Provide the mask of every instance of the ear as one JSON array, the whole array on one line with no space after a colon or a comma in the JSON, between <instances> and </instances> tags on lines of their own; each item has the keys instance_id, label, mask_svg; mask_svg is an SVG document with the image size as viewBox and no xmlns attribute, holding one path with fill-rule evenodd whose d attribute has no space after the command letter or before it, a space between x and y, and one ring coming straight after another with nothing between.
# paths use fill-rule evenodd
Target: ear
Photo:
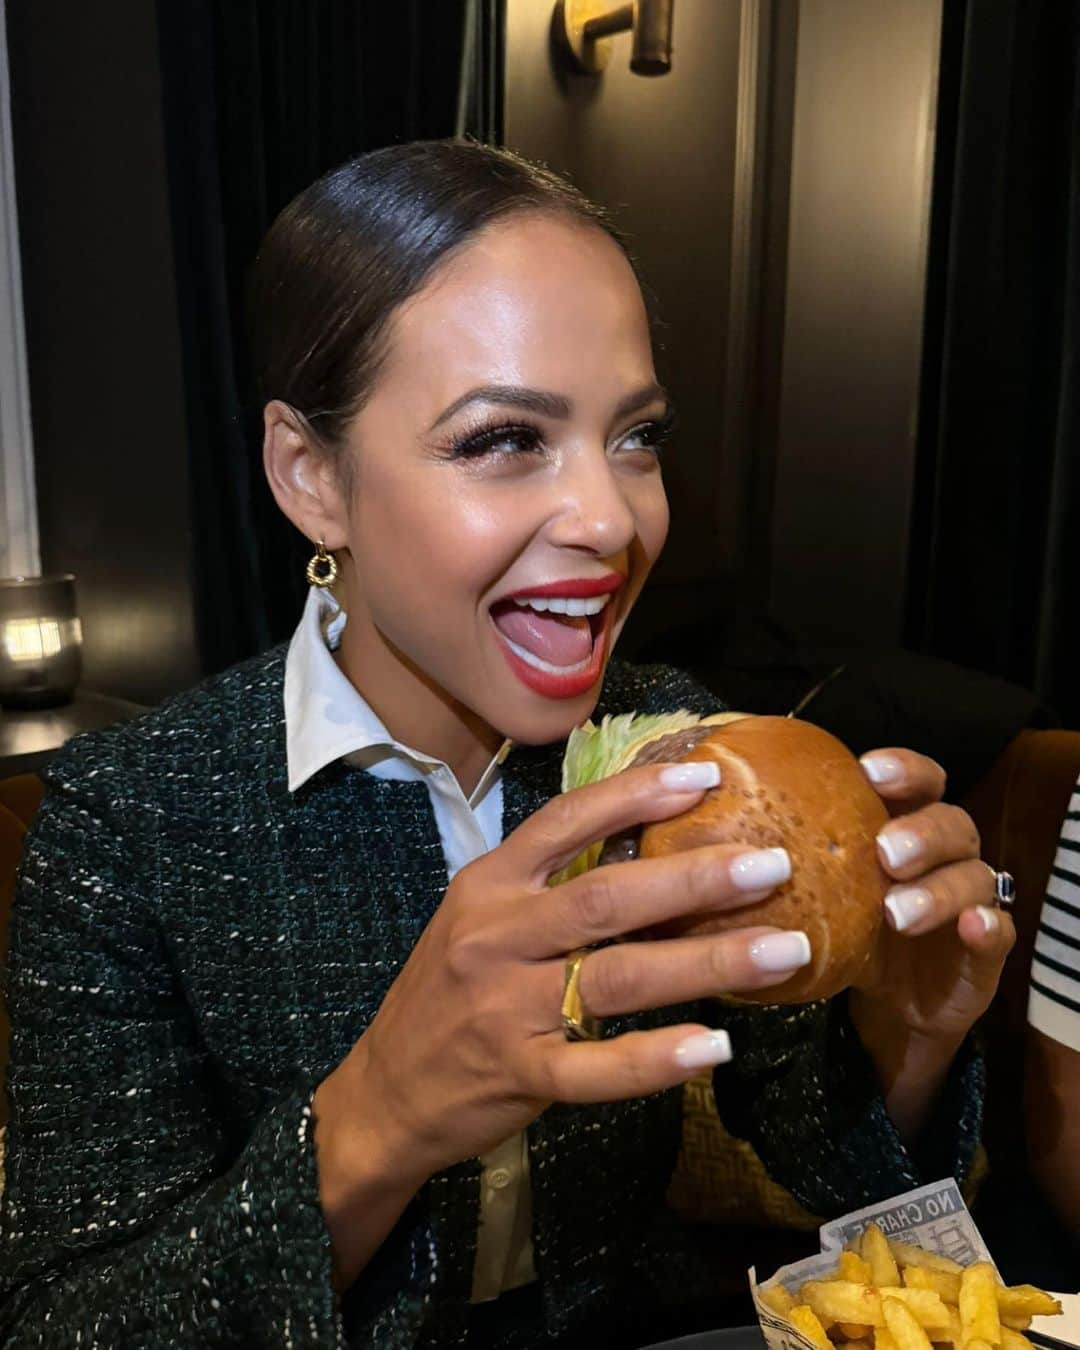
<instances>
[{"instance_id":1,"label":"ear","mask_svg":"<svg viewBox=\"0 0 1080 1350\"><path fill-rule=\"evenodd\" d=\"M331 552L347 544L347 501L330 455L316 442L311 430L289 405L274 399L264 407L263 464L271 490L280 509L305 536L313 541L322 539Z\"/></svg>"}]
</instances>

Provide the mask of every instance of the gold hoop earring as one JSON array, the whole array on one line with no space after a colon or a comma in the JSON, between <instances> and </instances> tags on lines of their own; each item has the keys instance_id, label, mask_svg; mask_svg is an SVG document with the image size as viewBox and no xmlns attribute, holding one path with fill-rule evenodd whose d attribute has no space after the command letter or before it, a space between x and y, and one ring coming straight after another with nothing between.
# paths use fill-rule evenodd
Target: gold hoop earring
<instances>
[{"instance_id":1,"label":"gold hoop earring","mask_svg":"<svg viewBox=\"0 0 1080 1350\"><path fill-rule=\"evenodd\" d=\"M325 588L332 586L337 578L339 569L335 557L326 551L324 541L320 539L317 543L317 549L316 553L309 562L306 569L306 579L310 585Z\"/></svg>"}]
</instances>

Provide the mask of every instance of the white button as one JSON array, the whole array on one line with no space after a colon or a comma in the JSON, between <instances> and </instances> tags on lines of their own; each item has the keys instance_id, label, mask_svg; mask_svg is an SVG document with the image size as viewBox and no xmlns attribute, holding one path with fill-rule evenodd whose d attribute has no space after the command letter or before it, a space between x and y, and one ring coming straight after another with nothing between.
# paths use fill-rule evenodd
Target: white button
<instances>
[{"instance_id":1,"label":"white button","mask_svg":"<svg viewBox=\"0 0 1080 1350\"><path fill-rule=\"evenodd\" d=\"M489 1183L493 1189L501 1190L507 1187L510 1183L512 1179L510 1171L502 1167L493 1169L489 1176Z\"/></svg>"}]
</instances>

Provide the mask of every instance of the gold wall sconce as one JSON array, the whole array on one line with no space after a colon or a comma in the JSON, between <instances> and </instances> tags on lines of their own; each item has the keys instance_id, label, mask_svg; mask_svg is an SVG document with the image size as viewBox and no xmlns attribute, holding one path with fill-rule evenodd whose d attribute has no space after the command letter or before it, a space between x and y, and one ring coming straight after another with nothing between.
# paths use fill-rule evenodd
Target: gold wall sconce
<instances>
[{"instance_id":1,"label":"gold wall sconce","mask_svg":"<svg viewBox=\"0 0 1080 1350\"><path fill-rule=\"evenodd\" d=\"M611 7L605 0L558 0L553 17L553 32L556 49L569 69L578 74L600 75L610 60L614 34L632 32L630 67L635 74L650 76L667 74L671 67L674 0L634 0Z\"/></svg>"}]
</instances>

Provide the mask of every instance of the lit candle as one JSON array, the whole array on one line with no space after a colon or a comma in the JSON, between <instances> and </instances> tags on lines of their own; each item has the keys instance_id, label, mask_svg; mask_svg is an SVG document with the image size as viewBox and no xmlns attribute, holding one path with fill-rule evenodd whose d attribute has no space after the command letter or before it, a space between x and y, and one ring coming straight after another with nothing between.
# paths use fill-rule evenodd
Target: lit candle
<instances>
[{"instance_id":1,"label":"lit candle","mask_svg":"<svg viewBox=\"0 0 1080 1350\"><path fill-rule=\"evenodd\" d=\"M17 577L0 580L0 705L10 708L51 707L71 700L81 673L81 625L76 613L74 577L69 574L44 577Z\"/></svg>"}]
</instances>

